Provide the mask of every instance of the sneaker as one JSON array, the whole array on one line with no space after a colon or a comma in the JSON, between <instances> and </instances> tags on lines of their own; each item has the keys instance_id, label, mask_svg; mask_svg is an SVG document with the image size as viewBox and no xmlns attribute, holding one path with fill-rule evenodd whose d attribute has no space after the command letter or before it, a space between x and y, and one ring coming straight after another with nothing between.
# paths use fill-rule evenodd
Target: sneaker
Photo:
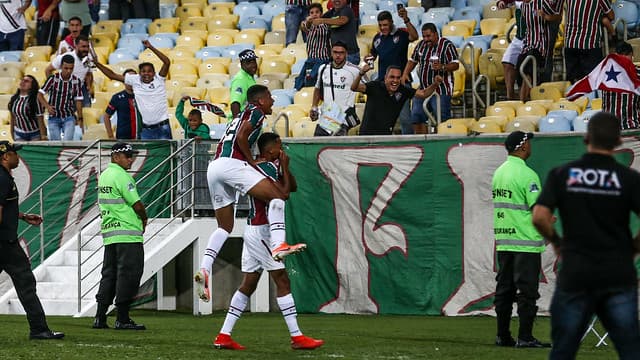
<instances>
[{"instance_id":1,"label":"sneaker","mask_svg":"<svg viewBox=\"0 0 640 360\"><path fill-rule=\"evenodd\" d=\"M495 345L497 346L504 347L512 347L516 345L516 341L511 336L507 337L503 337L497 336L495 341Z\"/></svg>"},{"instance_id":2,"label":"sneaker","mask_svg":"<svg viewBox=\"0 0 640 360\"><path fill-rule=\"evenodd\" d=\"M239 344L232 339L230 335L219 333L213 343L213 345L218 349L241 350L245 350L245 347Z\"/></svg>"},{"instance_id":3,"label":"sneaker","mask_svg":"<svg viewBox=\"0 0 640 360\"><path fill-rule=\"evenodd\" d=\"M211 297L209 287L209 271L203 268L201 268L194 276L194 280L196 284L196 288L199 298L205 302L209 302Z\"/></svg>"},{"instance_id":4,"label":"sneaker","mask_svg":"<svg viewBox=\"0 0 640 360\"><path fill-rule=\"evenodd\" d=\"M64 338L64 334L65 333L48 330L38 333L31 333L28 337L32 340L51 340L60 339Z\"/></svg>"},{"instance_id":5,"label":"sneaker","mask_svg":"<svg viewBox=\"0 0 640 360\"><path fill-rule=\"evenodd\" d=\"M272 252L272 256L274 260L278 261L282 261L286 256L305 250L307 246L306 244L302 243L290 245L285 242L276 247Z\"/></svg>"},{"instance_id":6,"label":"sneaker","mask_svg":"<svg viewBox=\"0 0 640 360\"><path fill-rule=\"evenodd\" d=\"M117 330L146 330L146 326L142 324L138 324L136 323L131 319L127 320L129 321L122 321L116 320L114 324L114 329Z\"/></svg>"},{"instance_id":7,"label":"sneaker","mask_svg":"<svg viewBox=\"0 0 640 360\"><path fill-rule=\"evenodd\" d=\"M538 340L534 338L533 339L529 341L525 341L518 338L518 339L515 344L516 349L517 348L550 348L552 344L548 343L543 343Z\"/></svg>"},{"instance_id":8,"label":"sneaker","mask_svg":"<svg viewBox=\"0 0 640 360\"><path fill-rule=\"evenodd\" d=\"M109 328L106 318L104 318L96 317L92 326L93 329L107 329Z\"/></svg>"},{"instance_id":9,"label":"sneaker","mask_svg":"<svg viewBox=\"0 0 640 360\"><path fill-rule=\"evenodd\" d=\"M297 350L311 350L319 347L323 345L324 341L319 339L315 339L302 335L296 336L291 337L291 345L292 349Z\"/></svg>"}]
</instances>

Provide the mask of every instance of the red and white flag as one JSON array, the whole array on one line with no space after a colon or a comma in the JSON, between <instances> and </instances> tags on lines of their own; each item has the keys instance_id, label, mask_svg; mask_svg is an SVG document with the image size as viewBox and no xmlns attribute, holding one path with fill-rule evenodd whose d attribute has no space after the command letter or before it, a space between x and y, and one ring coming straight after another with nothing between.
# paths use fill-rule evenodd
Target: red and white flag
<instances>
[{"instance_id":1,"label":"red and white flag","mask_svg":"<svg viewBox=\"0 0 640 360\"><path fill-rule=\"evenodd\" d=\"M592 72L571 86L568 90L566 96L567 100L574 100L585 94L589 93L597 89L616 92L623 92L634 93L640 96L640 79L637 74L635 66L629 58L618 54L610 54L599 64L595 68Z\"/></svg>"}]
</instances>

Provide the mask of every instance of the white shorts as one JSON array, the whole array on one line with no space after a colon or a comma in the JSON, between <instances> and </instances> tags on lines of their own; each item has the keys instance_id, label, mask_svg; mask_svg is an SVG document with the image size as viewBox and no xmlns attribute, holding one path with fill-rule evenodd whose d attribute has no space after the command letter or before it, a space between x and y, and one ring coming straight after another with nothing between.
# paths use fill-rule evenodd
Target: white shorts
<instances>
[{"instance_id":1,"label":"white shorts","mask_svg":"<svg viewBox=\"0 0 640 360\"><path fill-rule=\"evenodd\" d=\"M512 41L507 48L503 54L502 63L507 63L511 64L515 66L522 51L523 47L523 41L515 37L514 37Z\"/></svg>"},{"instance_id":2,"label":"white shorts","mask_svg":"<svg viewBox=\"0 0 640 360\"><path fill-rule=\"evenodd\" d=\"M209 163L207 173L207 179L213 206L215 210L228 206L236 201L236 191L244 195L259 182L267 177L251 166L245 161L233 158L221 157Z\"/></svg>"},{"instance_id":3,"label":"white shorts","mask_svg":"<svg viewBox=\"0 0 640 360\"><path fill-rule=\"evenodd\" d=\"M263 270L270 271L285 269L284 262L278 262L273 259L271 253L269 224L256 226L247 225L243 237L243 246L241 262L241 270L246 273L259 272Z\"/></svg>"}]
</instances>

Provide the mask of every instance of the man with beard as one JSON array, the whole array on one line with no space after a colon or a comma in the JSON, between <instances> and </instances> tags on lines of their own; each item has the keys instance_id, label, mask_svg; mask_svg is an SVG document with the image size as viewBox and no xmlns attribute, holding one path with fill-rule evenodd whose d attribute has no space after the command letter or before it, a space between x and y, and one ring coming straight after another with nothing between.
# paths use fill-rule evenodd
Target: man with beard
<instances>
[{"instance_id":1,"label":"man with beard","mask_svg":"<svg viewBox=\"0 0 640 360\"><path fill-rule=\"evenodd\" d=\"M414 97L425 99L433 93L442 81L442 77L436 76L433 84L424 89L417 90L401 86L402 69L397 66L392 65L388 67L383 81L377 80L369 82L365 84L361 83L361 79L371 68L366 63L354 80L351 86L351 90L361 92L367 94L367 101L365 107L364 115L360 130L360 135L391 135L396 121L405 102Z\"/></svg>"},{"instance_id":2,"label":"man with beard","mask_svg":"<svg viewBox=\"0 0 640 360\"><path fill-rule=\"evenodd\" d=\"M87 107L91 105L91 98L90 93L92 93L93 76L91 70L91 62L88 56L89 52L89 39L84 35L79 34L75 39L75 50L59 55L49 64L45 70L47 77L51 76L54 70L60 70L62 63L62 57L67 54L73 56L74 62L73 75L77 77L82 82L83 106Z\"/></svg>"}]
</instances>

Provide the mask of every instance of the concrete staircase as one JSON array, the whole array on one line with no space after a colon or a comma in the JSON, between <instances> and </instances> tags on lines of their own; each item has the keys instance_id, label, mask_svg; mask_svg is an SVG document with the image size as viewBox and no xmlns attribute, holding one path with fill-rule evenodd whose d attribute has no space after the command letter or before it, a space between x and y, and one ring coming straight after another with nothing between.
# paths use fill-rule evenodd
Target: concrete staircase
<instances>
[{"instance_id":1,"label":"concrete staircase","mask_svg":"<svg viewBox=\"0 0 640 360\"><path fill-rule=\"evenodd\" d=\"M37 292L47 315L93 316L95 312L95 295L98 289L103 256L102 239L99 234L100 218L83 227L80 236L83 247L78 255L78 235L74 236L33 271L37 281ZM155 218L148 226L145 233L145 264L141 284L158 272L178 254L195 241L203 239L206 245L206 240L215 226L215 219L189 219L183 222L180 218L168 219ZM17 296L15 290L12 286L0 298L0 314L25 314ZM78 277L82 279L80 296L78 290Z\"/></svg>"}]
</instances>

